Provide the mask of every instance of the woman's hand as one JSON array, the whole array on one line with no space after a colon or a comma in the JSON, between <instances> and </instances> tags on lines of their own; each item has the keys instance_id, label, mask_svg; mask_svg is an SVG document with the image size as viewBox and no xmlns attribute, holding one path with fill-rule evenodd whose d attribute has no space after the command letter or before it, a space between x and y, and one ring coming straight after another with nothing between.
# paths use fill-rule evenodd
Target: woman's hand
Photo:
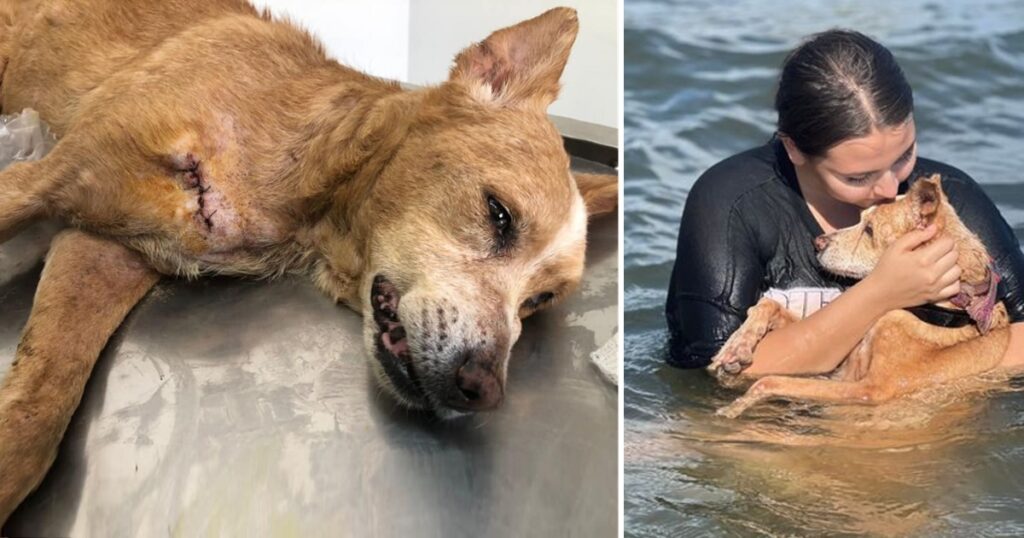
<instances>
[{"instance_id":1,"label":"woman's hand","mask_svg":"<svg viewBox=\"0 0 1024 538\"><path fill-rule=\"evenodd\" d=\"M935 237L938 228L933 224L922 230L915 230L900 238L883 253L876 267L865 280L873 283L888 310L910 307L949 299L959 293L961 270L957 264L958 255L954 240L947 236L940 237L929 244L923 244Z\"/></svg>"}]
</instances>

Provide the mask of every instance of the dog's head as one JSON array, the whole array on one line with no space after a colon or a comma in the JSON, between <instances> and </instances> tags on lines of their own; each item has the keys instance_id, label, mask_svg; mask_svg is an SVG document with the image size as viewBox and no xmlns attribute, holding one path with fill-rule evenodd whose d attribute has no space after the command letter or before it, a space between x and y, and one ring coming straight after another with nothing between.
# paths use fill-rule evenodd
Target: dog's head
<instances>
[{"instance_id":1,"label":"dog's head","mask_svg":"<svg viewBox=\"0 0 1024 538\"><path fill-rule=\"evenodd\" d=\"M940 234L950 235L955 240L961 257L959 262L966 275L983 276L987 266L987 257L984 248L976 236L965 227L948 201L941 185L941 178L937 174L927 178L922 177L915 182L905 195L899 196L893 201L873 206L862 211L860 222L856 225L820 236L815 241L819 260L825 269L836 274L859 279L866 277L877 264L883 252L898 239L913 230L923 229L932 224L937 226Z\"/></svg>"},{"instance_id":2,"label":"dog's head","mask_svg":"<svg viewBox=\"0 0 1024 538\"><path fill-rule=\"evenodd\" d=\"M561 136L546 115L546 109L558 94L559 79L577 32L577 19L573 10L557 9L498 32L458 54L448 82L429 90L411 107L402 140L383 165L355 220L366 229L352 231L364 239L359 272L350 301L365 314L364 337L374 371L382 386L400 401L412 407L432 409L442 416L495 408L503 399L509 350L520 335L522 319L561 300L575 288L582 276L588 216L612 211L617 205L617 180L612 176L572 176ZM320 275L321 283L340 280Z\"/></svg>"},{"instance_id":3,"label":"dog's head","mask_svg":"<svg viewBox=\"0 0 1024 538\"><path fill-rule=\"evenodd\" d=\"M995 287L999 280L981 240L963 224L943 192L940 176L936 174L926 178L922 177L913 184L905 195L897 197L894 201L874 206L862 211L860 223L819 237L815 241L820 263L826 270L839 275L860 279L866 277L879 261L883 252L899 238L915 229L922 229L933 224L939 229L937 236L943 234L953 238L958 255L957 263L962 270L960 295L952 299L953 304L967 309L983 329L987 327L995 297Z\"/></svg>"},{"instance_id":4,"label":"dog's head","mask_svg":"<svg viewBox=\"0 0 1024 538\"><path fill-rule=\"evenodd\" d=\"M949 206L942 189L939 176L917 180L905 195L899 196L893 201L873 206L862 211L860 222L856 225L819 236L815 242L819 261L826 270L839 275L860 279L866 277L877 264L883 252L898 239L912 230L924 228L933 223L943 229L950 218L959 220Z\"/></svg>"}]
</instances>

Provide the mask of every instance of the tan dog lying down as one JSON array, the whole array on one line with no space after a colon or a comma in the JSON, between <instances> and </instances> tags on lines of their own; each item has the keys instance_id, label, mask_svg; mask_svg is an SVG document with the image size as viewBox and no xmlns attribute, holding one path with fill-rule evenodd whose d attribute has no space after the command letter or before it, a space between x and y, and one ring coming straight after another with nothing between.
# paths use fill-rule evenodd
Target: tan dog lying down
<instances>
[{"instance_id":1,"label":"tan dog lying down","mask_svg":"<svg viewBox=\"0 0 1024 538\"><path fill-rule=\"evenodd\" d=\"M826 379L773 375L760 378L738 400L718 411L722 415L735 417L759 402L776 399L845 404L875 404L931 386L989 371L1000 363L1009 343L1009 321L1004 304L995 302L998 276L981 241L962 223L943 193L939 175L915 181L906 195L891 203L872 207L862 212L860 224L818 237L816 244L822 266L835 274L862 279L872 270L887 247L909 231L935 223L941 232L954 238L961 270L961 293L950 302L937 305L967 311L974 323L958 328L945 328L928 324L906 310L891 311L878 320L835 372ZM745 380L741 370L751 363L755 347L767 332L794 322L797 318L778 303L763 297L748 313L748 318L723 346L707 369L725 385L738 385Z\"/></svg>"},{"instance_id":2,"label":"tan dog lying down","mask_svg":"<svg viewBox=\"0 0 1024 538\"><path fill-rule=\"evenodd\" d=\"M59 216L74 226L54 240L14 363L0 390L0 523L39 482L52 462L97 356L122 319L163 274L191 276L214 273L267 277L306 272L324 292L363 314L365 341L373 371L384 388L405 404L447 415L495 408L503 398L508 355L526 317L570 294L582 276L588 215L612 212L617 203L617 180L610 176L572 176L560 134L546 117L577 32L576 12L562 7L498 32L459 53L446 83L414 92L339 65L304 31L260 13L243 0L0 0L0 104L6 114L33 107L61 138L47 158L0 170L0 242L36 217Z\"/></svg>"}]
</instances>

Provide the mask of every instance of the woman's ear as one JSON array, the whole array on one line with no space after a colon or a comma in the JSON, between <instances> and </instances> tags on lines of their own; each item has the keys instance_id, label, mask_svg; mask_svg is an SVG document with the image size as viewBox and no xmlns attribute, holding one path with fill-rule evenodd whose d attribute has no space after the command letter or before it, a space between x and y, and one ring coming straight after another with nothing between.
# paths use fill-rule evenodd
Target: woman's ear
<instances>
[{"instance_id":1,"label":"woman's ear","mask_svg":"<svg viewBox=\"0 0 1024 538\"><path fill-rule=\"evenodd\" d=\"M587 211L589 217L599 216L614 212L618 205L618 176L612 175L577 173L573 173L578 188L584 200Z\"/></svg>"},{"instance_id":2,"label":"woman's ear","mask_svg":"<svg viewBox=\"0 0 1024 538\"><path fill-rule=\"evenodd\" d=\"M790 137L780 132L778 136L782 142L791 162L796 166L802 166L808 161L807 156L802 153Z\"/></svg>"}]
</instances>

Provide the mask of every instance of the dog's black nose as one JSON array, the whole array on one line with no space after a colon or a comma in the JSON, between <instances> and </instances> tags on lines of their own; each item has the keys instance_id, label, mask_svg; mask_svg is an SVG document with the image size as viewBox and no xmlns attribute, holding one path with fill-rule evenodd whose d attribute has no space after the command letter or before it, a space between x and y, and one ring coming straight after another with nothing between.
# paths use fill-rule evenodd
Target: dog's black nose
<instances>
[{"instance_id":1,"label":"dog's black nose","mask_svg":"<svg viewBox=\"0 0 1024 538\"><path fill-rule=\"evenodd\" d=\"M453 390L450 390L446 403L452 408L464 411L484 411L493 409L499 406L503 399L503 385L497 376L497 360L477 354L468 353L462 365L456 370Z\"/></svg>"},{"instance_id":2,"label":"dog's black nose","mask_svg":"<svg viewBox=\"0 0 1024 538\"><path fill-rule=\"evenodd\" d=\"M816 250L819 252L823 251L827 246L829 242L829 238L828 238L827 234L822 234L815 238L814 243Z\"/></svg>"}]
</instances>

